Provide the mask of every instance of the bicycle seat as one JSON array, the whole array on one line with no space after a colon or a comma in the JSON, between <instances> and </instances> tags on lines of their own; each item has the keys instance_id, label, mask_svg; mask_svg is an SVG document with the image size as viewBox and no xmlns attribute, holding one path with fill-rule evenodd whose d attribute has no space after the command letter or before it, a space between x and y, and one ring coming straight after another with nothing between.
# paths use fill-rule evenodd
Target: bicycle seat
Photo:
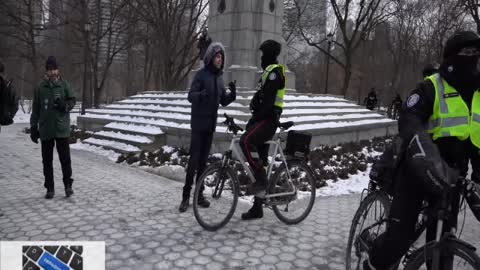
<instances>
[{"instance_id":1,"label":"bicycle seat","mask_svg":"<svg viewBox=\"0 0 480 270\"><path fill-rule=\"evenodd\" d=\"M287 122L281 123L277 126L284 130L287 130L294 125L294 122L293 121L289 121Z\"/></svg>"}]
</instances>

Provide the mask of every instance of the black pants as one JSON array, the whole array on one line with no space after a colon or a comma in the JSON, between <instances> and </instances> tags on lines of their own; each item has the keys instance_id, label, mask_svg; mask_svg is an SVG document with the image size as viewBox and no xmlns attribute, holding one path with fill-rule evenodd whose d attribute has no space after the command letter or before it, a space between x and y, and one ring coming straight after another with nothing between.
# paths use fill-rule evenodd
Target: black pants
<instances>
[{"instance_id":1,"label":"black pants","mask_svg":"<svg viewBox=\"0 0 480 270\"><path fill-rule=\"evenodd\" d=\"M44 141L41 141L41 145L43 166L43 171L45 179L44 187L48 189L54 189L54 183L53 160L53 149L56 142L57 148L56 146L59 157L63 176L63 181L65 186L72 184L73 180L72 178L72 173L70 153L69 142L69 138L57 138L48 140Z\"/></svg>"},{"instance_id":2,"label":"black pants","mask_svg":"<svg viewBox=\"0 0 480 270\"><path fill-rule=\"evenodd\" d=\"M264 143L267 141L272 139L276 131L277 127L272 120L268 119L261 121L248 124L246 132L241 136L240 141L240 145L247 160L249 164L254 171L254 173L261 169L268 164L268 155L269 145Z\"/></svg>"},{"instance_id":3,"label":"black pants","mask_svg":"<svg viewBox=\"0 0 480 270\"><path fill-rule=\"evenodd\" d=\"M183 198L189 198L195 174L196 172L196 181L197 181L205 169L211 146L213 139L213 132L202 132L192 131L191 136L190 148L189 153L190 157L187 168L185 184L183 188Z\"/></svg>"},{"instance_id":4,"label":"black pants","mask_svg":"<svg viewBox=\"0 0 480 270\"><path fill-rule=\"evenodd\" d=\"M419 179L416 179L408 174L407 168L400 168L397 175L395 191L390 211L389 221L385 233L381 234L375 241L369 257L372 264L376 269L387 269L401 258L406 252L415 239L415 227L425 198L431 205L435 205L436 199L428 194ZM452 226L456 226L458 210L458 196L454 201L453 209L456 209L447 223L444 223L444 231L449 230ZM436 220L432 220L427 228L426 240L428 242L435 239L436 224Z\"/></svg>"}]
</instances>

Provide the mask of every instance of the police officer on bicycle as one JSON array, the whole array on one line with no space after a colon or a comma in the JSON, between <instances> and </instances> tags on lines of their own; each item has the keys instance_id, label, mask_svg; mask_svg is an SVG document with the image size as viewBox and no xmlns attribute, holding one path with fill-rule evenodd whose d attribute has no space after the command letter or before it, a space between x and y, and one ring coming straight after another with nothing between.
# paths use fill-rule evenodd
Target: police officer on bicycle
<instances>
[{"instance_id":1,"label":"police officer on bicycle","mask_svg":"<svg viewBox=\"0 0 480 270\"><path fill-rule=\"evenodd\" d=\"M424 199L433 204L454 185L459 173L463 178L467 174L469 161L473 170L471 179L480 184L480 72L477 67L480 56L480 38L476 33L468 31L456 32L448 39L444 48L443 61L437 73L429 76L416 87L403 105L399 121L399 132L405 146L405 157L401 165L402 169L397 170L396 184L386 232L376 238L368 234L362 235L360 239L371 246L369 257L363 264L364 269L387 269L401 258L407 251L412 242L416 224ZM434 239L435 227L430 225L427 229L427 242ZM445 229L456 225L456 214L449 223ZM458 205L458 200L453 201Z\"/></svg>"},{"instance_id":2,"label":"police officer on bicycle","mask_svg":"<svg viewBox=\"0 0 480 270\"><path fill-rule=\"evenodd\" d=\"M252 168L256 181L252 186L253 193L258 195L266 190L267 182L267 176L265 167L268 162L268 146L265 142L272 139L276 131L283 108L283 100L286 85L285 66L278 64L277 58L281 51L281 44L273 40L266 40L261 44L260 49L262 53L261 60L261 66L264 71L258 84L257 91L251 101L250 106L252 116L247 125L246 131L242 136L240 140L240 145L251 168ZM241 215L243 220L249 220L263 217L262 199L255 196L253 207L247 212Z\"/></svg>"}]
</instances>

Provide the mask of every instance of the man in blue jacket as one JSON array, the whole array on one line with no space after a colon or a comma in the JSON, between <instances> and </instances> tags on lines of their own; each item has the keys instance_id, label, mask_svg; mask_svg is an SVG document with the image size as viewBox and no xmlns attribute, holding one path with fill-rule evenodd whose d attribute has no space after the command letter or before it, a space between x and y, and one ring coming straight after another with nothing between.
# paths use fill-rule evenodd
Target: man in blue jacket
<instances>
[{"instance_id":1,"label":"man in blue jacket","mask_svg":"<svg viewBox=\"0 0 480 270\"><path fill-rule=\"evenodd\" d=\"M226 106L236 99L236 87L234 82L229 83L230 92L225 89L222 73L223 74L225 50L221 43L212 43L208 48L205 54L204 61L204 67L198 71L193 80L188 96L188 101L192 103L191 112L191 128L190 157L187 169L185 184L183 188L183 194L181 203L179 209L180 212L184 212L188 209L191 188L195 174L197 181L205 169L211 146L217 122L217 115L219 104ZM201 193L198 199L199 206L207 208L210 204Z\"/></svg>"}]
</instances>

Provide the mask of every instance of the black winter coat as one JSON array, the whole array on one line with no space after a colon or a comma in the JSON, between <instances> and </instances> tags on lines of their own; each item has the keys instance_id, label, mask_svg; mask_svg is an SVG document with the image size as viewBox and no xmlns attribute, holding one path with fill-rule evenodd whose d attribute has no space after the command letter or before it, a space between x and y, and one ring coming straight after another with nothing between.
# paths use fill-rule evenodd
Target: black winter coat
<instances>
[{"instance_id":1,"label":"black winter coat","mask_svg":"<svg viewBox=\"0 0 480 270\"><path fill-rule=\"evenodd\" d=\"M215 53L211 48L215 49L216 44L215 43L210 46L205 55L205 66L197 72L193 80L188 96L188 101L192 104L191 109L191 125L192 131L210 132L214 132L216 127L219 105L226 106L236 99L236 93L234 92L227 93L224 83L222 74L222 70L216 72L211 65L211 61ZM204 90L206 95L201 94ZM224 51L223 47L220 48Z\"/></svg>"}]
</instances>

